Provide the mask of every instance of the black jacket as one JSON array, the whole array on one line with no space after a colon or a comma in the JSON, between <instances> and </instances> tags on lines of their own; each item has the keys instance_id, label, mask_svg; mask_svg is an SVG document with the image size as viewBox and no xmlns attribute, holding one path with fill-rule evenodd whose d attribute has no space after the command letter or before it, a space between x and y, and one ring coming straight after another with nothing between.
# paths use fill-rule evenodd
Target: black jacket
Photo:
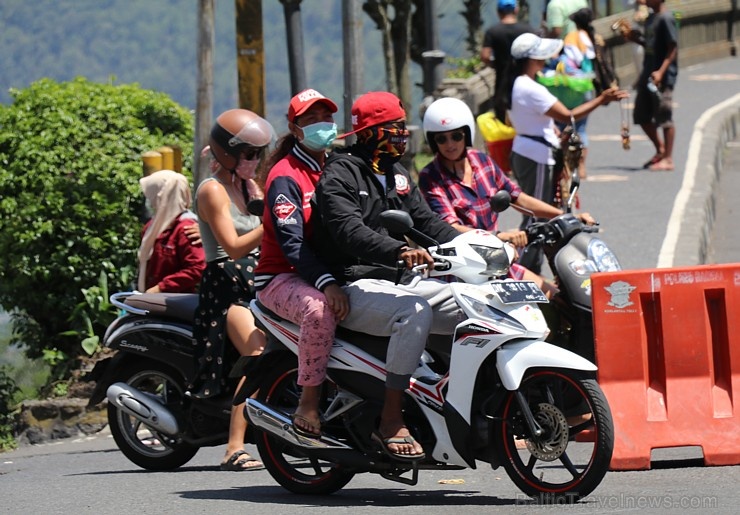
<instances>
[{"instance_id":1,"label":"black jacket","mask_svg":"<svg viewBox=\"0 0 740 515\"><path fill-rule=\"evenodd\" d=\"M431 210L404 168L397 163L391 173L386 174L387 185L385 189L362 156L362 149L354 145L343 152L336 152L328 158L322 175L317 185L315 198L317 219L315 242L322 261L329 267L335 278L344 282L365 278L395 279L399 250L407 244L402 234L390 234L380 224L379 214L388 209L399 209L408 212L413 219L415 228L442 243L449 241L460 233L442 220Z\"/></svg>"}]
</instances>

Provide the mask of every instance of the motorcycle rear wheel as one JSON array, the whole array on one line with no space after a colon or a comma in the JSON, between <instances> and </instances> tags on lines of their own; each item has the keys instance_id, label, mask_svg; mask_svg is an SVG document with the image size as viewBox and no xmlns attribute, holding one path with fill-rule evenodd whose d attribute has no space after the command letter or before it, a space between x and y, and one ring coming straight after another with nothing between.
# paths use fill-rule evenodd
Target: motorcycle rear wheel
<instances>
[{"instance_id":1,"label":"motorcycle rear wheel","mask_svg":"<svg viewBox=\"0 0 740 515\"><path fill-rule=\"evenodd\" d=\"M142 422L109 404L107 409L109 426L113 437L119 449L133 463L147 470L163 471L177 469L192 459L199 449L170 436L162 434L146 426ZM182 380L165 366L157 363L137 363L124 370L121 376L124 382L141 391L156 397L165 405L179 405L182 401L185 389Z\"/></svg>"},{"instance_id":2,"label":"motorcycle rear wheel","mask_svg":"<svg viewBox=\"0 0 740 515\"><path fill-rule=\"evenodd\" d=\"M535 419L545 432L540 438L532 436L520 408L515 392L509 392L503 404L501 416L494 426L494 441L506 472L512 480L525 494L542 503L572 503L591 493L599 484L608 470L613 450L614 440L613 420L606 398L595 380L582 377L575 371L563 369L528 370L521 383L520 388Z\"/></svg>"},{"instance_id":3,"label":"motorcycle rear wheel","mask_svg":"<svg viewBox=\"0 0 740 515\"><path fill-rule=\"evenodd\" d=\"M259 431L256 436L256 444L260 457L271 476L285 489L296 494L325 495L333 493L341 489L354 477L354 473L347 472L334 463L306 456L301 450L265 432ZM300 397L300 387L297 383L297 365L289 359L279 363L261 384L257 399L287 414L294 413ZM323 405L326 398L324 393Z\"/></svg>"}]
</instances>

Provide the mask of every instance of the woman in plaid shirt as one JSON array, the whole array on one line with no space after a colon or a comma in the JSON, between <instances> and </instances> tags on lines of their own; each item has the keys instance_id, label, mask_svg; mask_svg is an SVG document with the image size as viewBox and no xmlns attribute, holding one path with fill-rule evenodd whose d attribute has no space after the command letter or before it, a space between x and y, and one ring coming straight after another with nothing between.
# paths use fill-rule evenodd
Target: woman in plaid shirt
<instances>
[{"instance_id":1,"label":"woman in plaid shirt","mask_svg":"<svg viewBox=\"0 0 740 515\"><path fill-rule=\"evenodd\" d=\"M510 242L517 247L524 247L527 242L526 232L520 230L498 231L498 215L490 206L489 199L498 191L504 189L510 193L514 207L520 207L532 212L536 217L549 219L562 214L561 210L525 193L499 169L488 155L471 147L475 132L474 118L471 111L463 101L455 98L441 98L432 103L425 113L423 123L424 136L436 158L419 173L419 187L430 206L441 218L460 231L479 229L495 232L501 240ZM542 288L542 278L519 265L513 265L511 273L514 277L535 280ZM581 213L577 216L586 224L596 223L588 213Z\"/></svg>"}]
</instances>

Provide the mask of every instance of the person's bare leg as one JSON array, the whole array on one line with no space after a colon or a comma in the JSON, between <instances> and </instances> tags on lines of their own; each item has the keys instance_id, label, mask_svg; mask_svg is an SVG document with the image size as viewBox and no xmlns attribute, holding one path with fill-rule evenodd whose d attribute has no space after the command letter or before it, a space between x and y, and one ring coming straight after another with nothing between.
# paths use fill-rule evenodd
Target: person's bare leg
<instances>
[{"instance_id":1,"label":"person's bare leg","mask_svg":"<svg viewBox=\"0 0 740 515\"><path fill-rule=\"evenodd\" d=\"M583 148L580 158L579 165L579 179L587 179L587 172L585 163L588 152L588 148Z\"/></svg>"},{"instance_id":2,"label":"person's bare leg","mask_svg":"<svg viewBox=\"0 0 740 515\"><path fill-rule=\"evenodd\" d=\"M675 127L668 127L663 129L664 137L664 151L660 159L649 166L649 170L654 171L670 171L674 169L674 165L672 155L675 133Z\"/></svg>"},{"instance_id":3,"label":"person's bare leg","mask_svg":"<svg viewBox=\"0 0 740 515\"><path fill-rule=\"evenodd\" d=\"M321 385L313 386L305 386L304 384L298 406L295 412L294 424L305 432L319 434L321 425L319 413L319 406L321 389Z\"/></svg>"},{"instance_id":4,"label":"person's bare leg","mask_svg":"<svg viewBox=\"0 0 740 515\"><path fill-rule=\"evenodd\" d=\"M675 126L665 127L663 131L664 133L664 137L665 149L663 155L663 161L668 165L673 166L672 152L673 150L675 135Z\"/></svg>"},{"instance_id":5,"label":"person's bare leg","mask_svg":"<svg viewBox=\"0 0 740 515\"><path fill-rule=\"evenodd\" d=\"M236 452L243 450L245 434L247 429L247 421L244 415L245 402L241 404L232 407L230 420L228 440L223 462L227 460ZM244 378L239 383L239 388L243 384Z\"/></svg>"},{"instance_id":6,"label":"person's bare leg","mask_svg":"<svg viewBox=\"0 0 740 515\"><path fill-rule=\"evenodd\" d=\"M261 354L265 344L265 337L263 332L256 327L252 313L246 308L242 306L231 306L228 311L226 323L227 333L228 337L241 356L255 356Z\"/></svg>"},{"instance_id":7,"label":"person's bare leg","mask_svg":"<svg viewBox=\"0 0 740 515\"><path fill-rule=\"evenodd\" d=\"M240 306L233 306L228 310L226 325L228 338L236 348L240 355L256 356L262 352L265 344L264 333L255 327L253 315L247 308ZM244 441L248 423L244 415L245 403L232 407L230 420L229 435L224 461L228 460L234 453L244 449ZM243 377L239 385L244 381Z\"/></svg>"},{"instance_id":8,"label":"person's bare leg","mask_svg":"<svg viewBox=\"0 0 740 515\"><path fill-rule=\"evenodd\" d=\"M386 388L385 393L385 398L381 416L380 424L378 429L383 439L392 438L402 438L410 435L404 421L402 412L404 391ZM412 444L398 444L392 443L387 446L390 451L397 454L414 455L424 453L422 446L416 441Z\"/></svg>"},{"instance_id":9,"label":"person's bare leg","mask_svg":"<svg viewBox=\"0 0 740 515\"><path fill-rule=\"evenodd\" d=\"M656 154L654 155L658 158L662 158L665 152L665 147L664 143L660 139L660 137L658 133L656 124L652 123L648 123L644 124L641 124L641 127L650 141L651 141L655 148Z\"/></svg>"}]
</instances>

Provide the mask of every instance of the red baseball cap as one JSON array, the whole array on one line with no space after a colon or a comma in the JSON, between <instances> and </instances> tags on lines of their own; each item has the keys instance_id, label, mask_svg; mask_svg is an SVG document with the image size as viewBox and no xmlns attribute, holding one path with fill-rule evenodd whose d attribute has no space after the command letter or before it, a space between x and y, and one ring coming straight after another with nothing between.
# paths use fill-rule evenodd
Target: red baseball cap
<instances>
[{"instance_id":1,"label":"red baseball cap","mask_svg":"<svg viewBox=\"0 0 740 515\"><path fill-rule=\"evenodd\" d=\"M343 138L350 135L367 128L384 123L398 120L405 119L406 115L402 102L396 95L388 92L369 92L359 97L354 103L351 109L352 123L353 130L337 137L338 138Z\"/></svg>"},{"instance_id":2,"label":"red baseball cap","mask_svg":"<svg viewBox=\"0 0 740 515\"><path fill-rule=\"evenodd\" d=\"M292 97L289 106L287 117L289 122L294 122L296 118L306 112L311 106L317 102L320 102L326 105L330 110L333 113L337 112L338 108L334 102L317 91L313 89L306 89Z\"/></svg>"}]
</instances>

